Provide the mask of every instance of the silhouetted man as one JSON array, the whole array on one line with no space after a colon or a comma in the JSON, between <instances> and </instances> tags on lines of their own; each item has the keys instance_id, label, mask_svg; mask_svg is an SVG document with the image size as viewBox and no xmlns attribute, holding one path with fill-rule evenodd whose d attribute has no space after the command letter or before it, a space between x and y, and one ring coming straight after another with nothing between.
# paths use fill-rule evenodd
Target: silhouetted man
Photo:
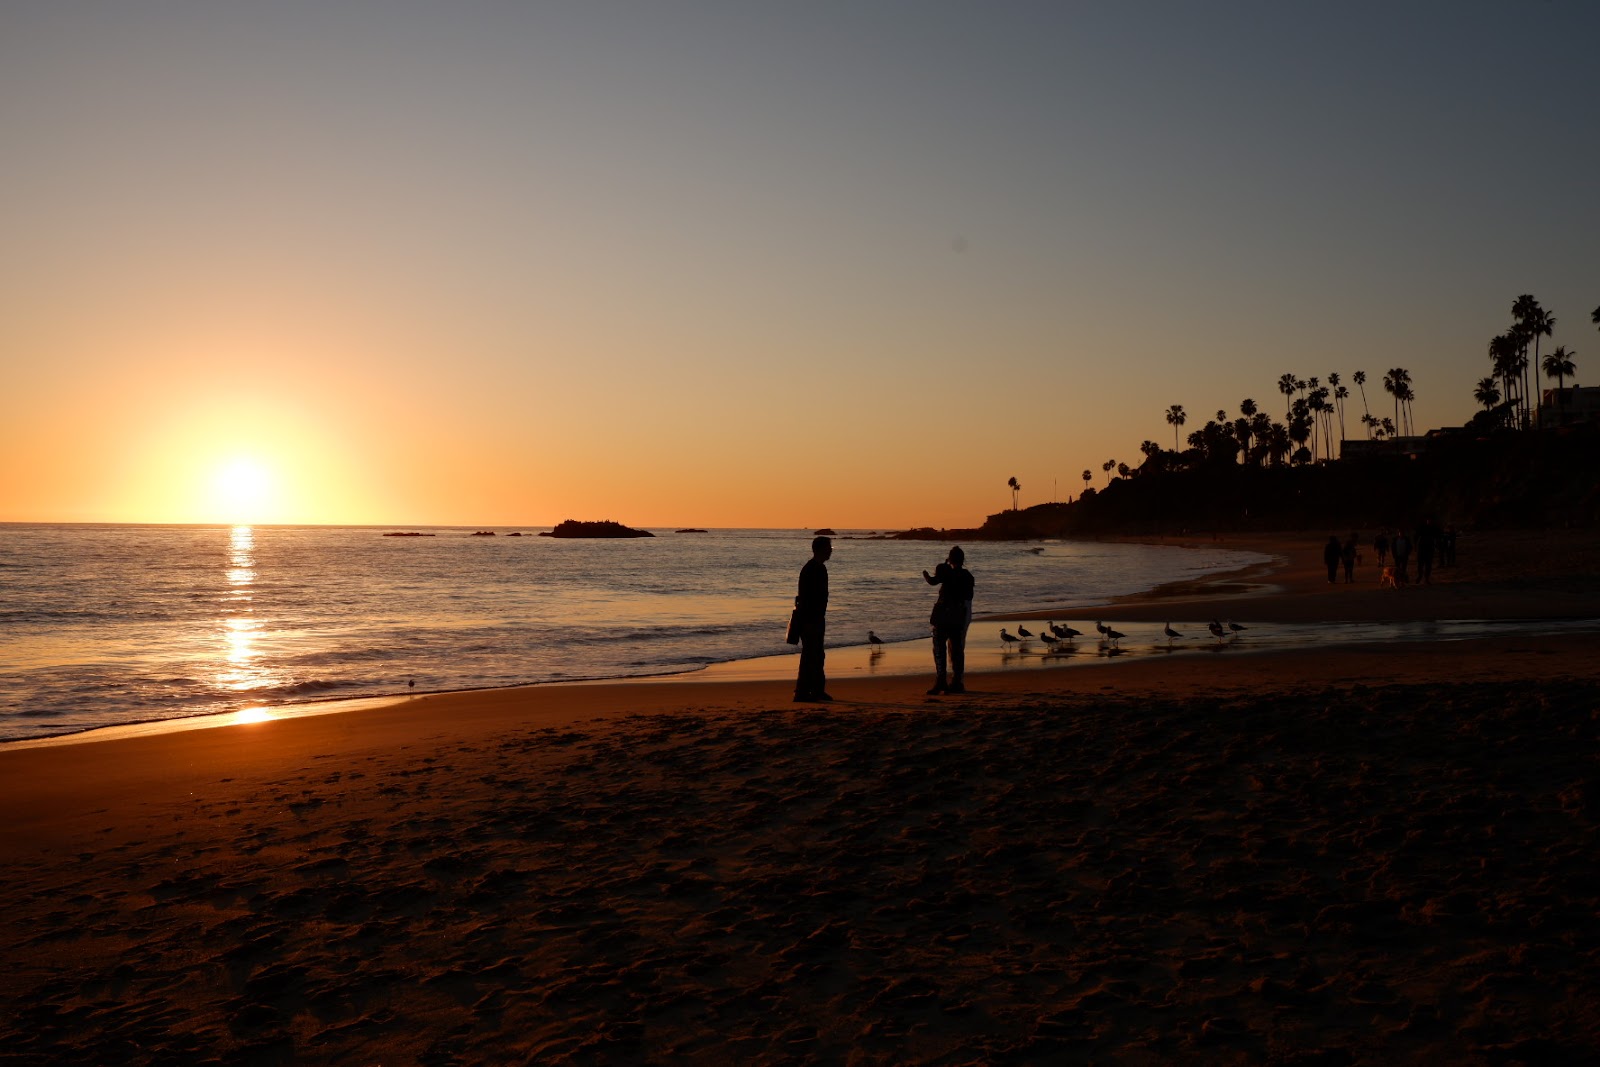
<instances>
[{"instance_id":1,"label":"silhouetted man","mask_svg":"<svg viewBox=\"0 0 1600 1067\"><path fill-rule=\"evenodd\" d=\"M834 699L826 692L824 662L825 621L829 595L828 572L825 564L832 555L831 539L818 535L812 542L812 557L800 571L795 608L800 635L801 653L794 700L798 702L826 702Z\"/></svg>"},{"instance_id":2,"label":"silhouetted man","mask_svg":"<svg viewBox=\"0 0 1600 1067\"><path fill-rule=\"evenodd\" d=\"M936 669L936 680L928 695L964 693L964 647L971 618L975 584L973 575L964 569L964 551L957 545L951 549L945 563L940 563L933 575L923 570L924 581L940 586L940 593L929 620L933 633L933 652ZM952 673L947 682L947 660Z\"/></svg>"}]
</instances>

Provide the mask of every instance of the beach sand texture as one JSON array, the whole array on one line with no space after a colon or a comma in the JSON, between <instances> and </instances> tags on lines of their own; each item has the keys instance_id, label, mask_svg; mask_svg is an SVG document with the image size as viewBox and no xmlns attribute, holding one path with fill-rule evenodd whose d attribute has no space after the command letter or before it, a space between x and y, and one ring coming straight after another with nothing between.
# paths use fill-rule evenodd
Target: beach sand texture
<instances>
[{"instance_id":1,"label":"beach sand texture","mask_svg":"<svg viewBox=\"0 0 1600 1067\"><path fill-rule=\"evenodd\" d=\"M1599 643L1589 636L1154 660L1101 670L977 676L965 698L923 699L921 678L849 679L826 709L788 704L788 685L756 682L562 686L421 698L391 709L0 754L1 853L8 873L0 906L0 1054L7 1062L506 1063L1593 1062L1600 1040ZM1588 550L1575 534L1567 552L1512 554L1491 576L1440 583L1436 595L1512 597L1521 582L1533 617L1547 582L1580 596L1594 579L1572 569ZM1285 560L1263 612L1337 612L1341 590L1312 582L1320 537L1277 543ZM1229 614L1252 621L1251 602L1231 601ZM1428 611L1422 589L1400 611Z\"/></svg>"}]
</instances>

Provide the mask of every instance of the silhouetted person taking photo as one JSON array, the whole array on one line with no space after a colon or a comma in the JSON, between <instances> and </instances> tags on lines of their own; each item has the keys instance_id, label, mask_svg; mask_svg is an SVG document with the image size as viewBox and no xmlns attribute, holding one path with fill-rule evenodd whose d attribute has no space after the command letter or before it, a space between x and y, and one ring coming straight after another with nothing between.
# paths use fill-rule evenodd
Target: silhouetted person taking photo
<instances>
[{"instance_id":1,"label":"silhouetted person taking photo","mask_svg":"<svg viewBox=\"0 0 1600 1067\"><path fill-rule=\"evenodd\" d=\"M940 592L930 617L933 634L933 652L936 670L936 682L927 694L964 693L964 647L971 616L971 605L975 589L975 579L964 567L964 551L957 545L951 549L945 563L940 563L931 576L925 569L922 576L928 583L940 586Z\"/></svg>"},{"instance_id":2,"label":"silhouetted person taking photo","mask_svg":"<svg viewBox=\"0 0 1600 1067\"><path fill-rule=\"evenodd\" d=\"M825 564L832 555L831 539L818 535L812 542L812 557L800 570L795 608L795 616L799 631L801 654L794 698L795 702L827 702L833 699L826 691L824 642L826 614L829 596L828 572Z\"/></svg>"}]
</instances>

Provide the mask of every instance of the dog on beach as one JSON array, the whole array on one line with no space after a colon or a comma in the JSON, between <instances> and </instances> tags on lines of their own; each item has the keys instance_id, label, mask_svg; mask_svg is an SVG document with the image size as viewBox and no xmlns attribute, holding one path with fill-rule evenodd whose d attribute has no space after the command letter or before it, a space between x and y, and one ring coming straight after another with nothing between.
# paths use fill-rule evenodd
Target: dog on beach
<instances>
[{"instance_id":1,"label":"dog on beach","mask_svg":"<svg viewBox=\"0 0 1600 1067\"><path fill-rule=\"evenodd\" d=\"M1382 568L1380 576L1380 588L1393 588L1398 589L1393 566L1386 566Z\"/></svg>"}]
</instances>

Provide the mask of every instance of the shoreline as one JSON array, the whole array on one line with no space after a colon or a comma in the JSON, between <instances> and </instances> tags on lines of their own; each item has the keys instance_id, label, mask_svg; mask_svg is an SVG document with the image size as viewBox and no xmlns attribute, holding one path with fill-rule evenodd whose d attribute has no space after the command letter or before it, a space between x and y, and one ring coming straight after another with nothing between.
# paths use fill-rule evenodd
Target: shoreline
<instances>
[{"instance_id":1,"label":"shoreline","mask_svg":"<svg viewBox=\"0 0 1600 1067\"><path fill-rule=\"evenodd\" d=\"M731 676L742 678L773 678L793 674L796 652L773 655L743 656L688 667L629 675L602 675L511 684L324 697L283 703L266 702L226 711L208 711L94 726L37 737L0 739L0 751L88 743L251 723L267 718L278 720L318 715L362 712L424 696L525 689L558 685L621 685L652 681ZM829 655L851 661L869 649L865 641L829 647ZM900 661L909 646L925 651L926 638L889 642L891 663ZM1012 618L1031 619L1033 614L984 614L974 621L1005 621ZM923 673L920 656L915 666L891 667L887 671L906 675ZM769 665L775 660L783 665L752 670L750 665ZM1153 593L1148 591L1122 599L1133 599ZM1207 547L1199 544L1167 547ZM464 531L472 527L450 527Z\"/></svg>"},{"instance_id":2,"label":"shoreline","mask_svg":"<svg viewBox=\"0 0 1600 1067\"><path fill-rule=\"evenodd\" d=\"M974 624L1096 617L1116 623L1166 623L1199 606L1253 625L1263 623L1399 622L1452 619L1494 619L1528 621L1600 618L1600 580L1563 588L1529 587L1526 578L1501 585L1482 581L1484 568L1437 570L1438 584L1412 587L1401 593L1376 589L1370 582L1329 589L1312 534L1235 535L1216 540L1128 538L1098 539L1189 549L1227 548L1266 555L1268 560L1095 603L975 615ZM718 661L680 671L535 682L529 684L341 697L115 724L42 737L0 741L0 752L93 743L327 715L366 713L428 697L470 697L475 694L532 691L553 687L630 686L653 683L780 681L792 676L797 653ZM842 665L844 677L863 671L908 679L930 672L926 639L891 642L869 664L865 642L828 648L830 667ZM972 641L973 674L1002 673ZM1085 664L1058 658L1036 664L1041 671ZM1528 535L1514 535L1510 552L1526 551ZM1488 567L1509 567L1504 551L1490 558ZM1363 567L1369 577L1377 571L1370 554ZM1240 648L1240 654L1265 655L1271 651ZM1582 531L1573 541L1586 545L1593 539ZM1600 550L1590 557L1600 565Z\"/></svg>"}]
</instances>

